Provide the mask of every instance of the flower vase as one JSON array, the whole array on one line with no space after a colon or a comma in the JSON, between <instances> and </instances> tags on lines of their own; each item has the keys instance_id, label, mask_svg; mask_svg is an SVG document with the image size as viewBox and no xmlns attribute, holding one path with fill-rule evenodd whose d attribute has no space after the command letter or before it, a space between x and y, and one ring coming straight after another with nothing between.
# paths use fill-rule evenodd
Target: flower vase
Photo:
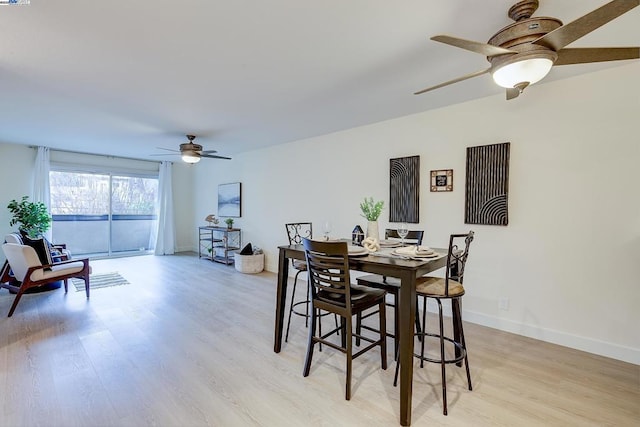
<instances>
[{"instance_id":1,"label":"flower vase","mask_svg":"<svg viewBox=\"0 0 640 427\"><path fill-rule=\"evenodd\" d=\"M379 241L379 233L378 222L376 221L368 221L366 237L371 238L373 238Z\"/></svg>"}]
</instances>

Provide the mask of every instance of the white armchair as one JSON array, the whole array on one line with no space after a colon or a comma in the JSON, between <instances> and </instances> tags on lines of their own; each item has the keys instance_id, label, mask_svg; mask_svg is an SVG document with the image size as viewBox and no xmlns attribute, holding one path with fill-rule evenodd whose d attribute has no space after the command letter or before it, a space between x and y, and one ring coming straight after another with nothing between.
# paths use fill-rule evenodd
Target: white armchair
<instances>
[{"instance_id":1,"label":"white armchair","mask_svg":"<svg viewBox=\"0 0 640 427\"><path fill-rule=\"evenodd\" d=\"M2 248L7 259L0 273L0 287L16 292L16 296L7 317L11 317L23 293L31 288L44 285L53 281L64 280L65 294L68 290L68 278L79 278L84 280L86 295L89 299L90 291L90 284L89 280L90 268L88 259L68 260L47 265L42 263L33 247L14 243L4 243Z\"/></svg>"}]
</instances>

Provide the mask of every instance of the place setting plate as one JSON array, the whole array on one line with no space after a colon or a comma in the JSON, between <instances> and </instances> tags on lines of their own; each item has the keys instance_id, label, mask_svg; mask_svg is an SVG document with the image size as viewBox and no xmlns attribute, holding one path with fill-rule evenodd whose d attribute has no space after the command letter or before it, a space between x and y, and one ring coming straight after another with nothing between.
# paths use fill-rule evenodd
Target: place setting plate
<instances>
[{"instance_id":1,"label":"place setting plate","mask_svg":"<svg viewBox=\"0 0 640 427\"><path fill-rule=\"evenodd\" d=\"M394 248L401 247L402 245L402 243L398 241L390 240L382 240L379 242L381 248Z\"/></svg>"},{"instance_id":2,"label":"place setting plate","mask_svg":"<svg viewBox=\"0 0 640 427\"><path fill-rule=\"evenodd\" d=\"M402 248L392 250L392 254L397 256L424 259L440 257L439 253L430 249L424 249L417 251L413 252L408 249L411 247L407 247L407 249Z\"/></svg>"},{"instance_id":3,"label":"place setting plate","mask_svg":"<svg viewBox=\"0 0 640 427\"><path fill-rule=\"evenodd\" d=\"M353 257L354 256L366 256L370 253L363 247L353 245L349 245L348 248L348 255Z\"/></svg>"}]
</instances>

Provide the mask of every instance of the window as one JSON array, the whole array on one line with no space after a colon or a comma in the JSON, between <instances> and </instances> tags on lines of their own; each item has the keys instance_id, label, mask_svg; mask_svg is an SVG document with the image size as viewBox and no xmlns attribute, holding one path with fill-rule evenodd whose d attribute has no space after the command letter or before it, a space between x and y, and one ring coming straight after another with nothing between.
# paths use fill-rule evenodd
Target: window
<instances>
[{"instance_id":1,"label":"window","mask_svg":"<svg viewBox=\"0 0 640 427\"><path fill-rule=\"evenodd\" d=\"M51 170L50 175L51 213L53 218L52 237L54 242L66 243L69 250L76 255L106 256L145 253L153 249L150 245L152 231L157 219L156 208L158 189L158 176L140 176L117 173L103 173L76 171Z\"/></svg>"}]
</instances>

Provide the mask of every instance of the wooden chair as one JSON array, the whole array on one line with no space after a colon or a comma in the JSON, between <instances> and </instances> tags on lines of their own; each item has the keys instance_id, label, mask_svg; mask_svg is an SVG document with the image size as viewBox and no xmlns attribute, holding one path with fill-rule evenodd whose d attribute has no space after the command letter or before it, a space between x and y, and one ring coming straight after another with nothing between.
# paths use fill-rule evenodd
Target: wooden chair
<instances>
[{"instance_id":1,"label":"wooden chair","mask_svg":"<svg viewBox=\"0 0 640 427\"><path fill-rule=\"evenodd\" d=\"M450 238L446 266L445 278L429 276L423 276L417 280L416 290L418 297L423 299L423 306L422 331L415 334L422 337L421 348L419 357L422 368L425 361L441 364L443 402L443 414L447 416L446 375L446 364L459 364L464 361L468 385L468 389L472 391L472 386L461 314L461 299L465 292L463 285L464 273L470 245L474 238L474 231L464 234L452 234ZM430 297L437 302L438 309L439 325L438 333L428 333L426 327L427 301ZM444 335L444 320L441 300L451 300L454 337L448 337ZM439 346L439 357L435 358L425 355L425 342L428 337L438 338ZM453 352L445 353L445 341L453 347ZM394 385L397 384L399 362L395 371ZM453 354L451 357L446 354Z\"/></svg>"},{"instance_id":2,"label":"wooden chair","mask_svg":"<svg viewBox=\"0 0 640 427\"><path fill-rule=\"evenodd\" d=\"M12 243L4 243L2 248L7 260L0 273L0 286L17 293L7 317L11 317L24 292L32 288L48 284L53 281L64 280L65 294L68 290L68 278L80 278L84 280L87 299L90 295L89 280L90 268L88 259L74 260L68 260L48 265L42 263L33 247Z\"/></svg>"},{"instance_id":3,"label":"wooden chair","mask_svg":"<svg viewBox=\"0 0 640 427\"><path fill-rule=\"evenodd\" d=\"M320 242L307 239L303 239L307 264L309 281L311 292L311 324L309 328L309 337L303 374L306 378L309 374L315 343L321 343L338 350L346 354L346 401L351 399L352 360L369 350L379 345L381 352L381 365L383 370L387 368L386 346L385 291L381 289L375 289L363 287L352 287L350 280L348 251L346 242ZM355 334L359 338L368 342L367 346L353 355L353 345L352 316L377 305L380 313L379 330L379 338L375 339ZM320 310L335 314L341 317L341 326L324 334L320 332L316 335L316 322L319 318ZM326 339L341 330L341 346Z\"/></svg>"},{"instance_id":4,"label":"wooden chair","mask_svg":"<svg viewBox=\"0 0 640 427\"><path fill-rule=\"evenodd\" d=\"M357 283L364 286L384 289L388 294L392 296L392 301L386 305L394 308L394 333L387 332L386 335L394 339L394 354L397 354L399 342L396 332L399 324L399 312L395 309L400 288L400 279L373 274L362 276L357 278ZM421 245L424 234L424 230L411 230L404 239L406 244L411 245ZM361 333L361 328L376 331L374 328L362 324L362 321L376 313L376 311L371 313L363 314L357 318L356 329L357 333ZM401 239L396 229L385 229L385 239ZM416 327L420 330L419 314L416 311ZM361 344L356 339L356 345Z\"/></svg>"}]
</instances>

